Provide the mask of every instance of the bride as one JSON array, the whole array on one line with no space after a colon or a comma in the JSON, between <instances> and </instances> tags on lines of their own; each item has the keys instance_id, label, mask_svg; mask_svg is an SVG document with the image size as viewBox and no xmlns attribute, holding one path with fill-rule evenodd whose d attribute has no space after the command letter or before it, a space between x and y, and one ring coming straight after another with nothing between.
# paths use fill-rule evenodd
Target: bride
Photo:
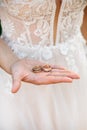
<instances>
[{"instance_id":1,"label":"bride","mask_svg":"<svg viewBox=\"0 0 87 130\"><path fill-rule=\"evenodd\" d=\"M0 40L0 97L0 130L87 130L87 73L87 62L83 45L86 43L87 35L87 10L86 8L87 4L87 0L25 0L0 0L0 15L2 30L2 34Z\"/></svg>"}]
</instances>

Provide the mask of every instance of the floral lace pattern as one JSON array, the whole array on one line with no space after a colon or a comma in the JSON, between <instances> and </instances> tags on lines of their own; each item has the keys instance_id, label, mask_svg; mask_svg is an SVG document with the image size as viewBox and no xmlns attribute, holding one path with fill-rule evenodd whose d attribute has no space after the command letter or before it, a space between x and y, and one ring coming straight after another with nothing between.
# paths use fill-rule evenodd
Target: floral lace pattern
<instances>
[{"instance_id":1,"label":"floral lace pattern","mask_svg":"<svg viewBox=\"0 0 87 130\"><path fill-rule=\"evenodd\" d=\"M56 5L54 0L13 0L4 0L4 4L3 4L3 0L2 0L1 5L3 5L7 10L7 18L6 16L4 21L3 16L2 17L3 37L7 42L14 52L21 58L26 57L48 61L48 60L53 58L54 56L53 52L59 53L63 56L64 56L66 62L69 68L73 70L78 71L78 68L76 64L75 53L78 53L78 49L76 48L77 44L77 42L82 43L80 42L85 42L81 34L80 28L82 23L83 17L83 11L85 7L87 4L87 0L63 0L62 3L58 21L57 32L56 44L57 45L53 46L53 29L55 13L56 9ZM24 27L17 31L17 24L19 23ZM16 38L12 39L10 38L15 35Z\"/></svg>"},{"instance_id":2,"label":"floral lace pattern","mask_svg":"<svg viewBox=\"0 0 87 130\"><path fill-rule=\"evenodd\" d=\"M38 1L33 0L29 0L21 2L19 1L21 0L17 1L13 1L11 0L6 2L5 3L5 4L8 9L7 9L9 14L13 17L18 18L16 19L22 20L24 25L23 26L25 27L25 31L27 36L31 38L29 40L28 42L33 44L35 41L33 42L32 38L30 34L30 28L34 28L31 26L35 26L35 29L33 31L33 36L37 38L38 39L37 42L39 43L43 43L49 45L51 42L52 44L52 39L53 31L49 31L52 30L53 30L53 25L55 13L56 6L54 1L52 0L36 0Z\"/></svg>"}]
</instances>

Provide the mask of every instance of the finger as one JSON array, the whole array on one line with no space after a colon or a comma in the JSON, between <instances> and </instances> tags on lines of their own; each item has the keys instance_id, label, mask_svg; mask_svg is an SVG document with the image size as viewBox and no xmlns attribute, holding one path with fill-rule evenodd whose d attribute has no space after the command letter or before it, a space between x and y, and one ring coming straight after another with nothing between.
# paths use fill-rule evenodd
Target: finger
<instances>
[{"instance_id":1,"label":"finger","mask_svg":"<svg viewBox=\"0 0 87 130\"><path fill-rule=\"evenodd\" d=\"M59 72L63 73L66 72L71 73L71 71L70 70L58 69L52 69L51 73L52 72Z\"/></svg>"},{"instance_id":2,"label":"finger","mask_svg":"<svg viewBox=\"0 0 87 130\"><path fill-rule=\"evenodd\" d=\"M66 70L66 68L61 66L55 65L51 65L53 69L55 69Z\"/></svg>"},{"instance_id":3,"label":"finger","mask_svg":"<svg viewBox=\"0 0 87 130\"><path fill-rule=\"evenodd\" d=\"M63 71L68 72L69 72L73 74L75 77L75 74L78 80L80 77L78 74L72 71L67 69L68 68L60 67L62 66L53 65L53 67L52 71L65 72Z\"/></svg>"},{"instance_id":4,"label":"finger","mask_svg":"<svg viewBox=\"0 0 87 130\"><path fill-rule=\"evenodd\" d=\"M12 91L11 89L12 93L15 93L20 89L21 85L21 80L19 75L13 75L12 78L13 83L12 86Z\"/></svg>"},{"instance_id":5,"label":"finger","mask_svg":"<svg viewBox=\"0 0 87 130\"><path fill-rule=\"evenodd\" d=\"M59 77L57 76L65 77L69 77L73 79L80 79L78 78L80 77L75 74L74 74L70 73L72 74L66 73L59 73L55 72L55 73L48 74L48 76L54 76Z\"/></svg>"},{"instance_id":6,"label":"finger","mask_svg":"<svg viewBox=\"0 0 87 130\"><path fill-rule=\"evenodd\" d=\"M63 77L61 76L57 77L54 76L50 77L49 81L50 79L52 83L71 83L73 80L72 79L68 77Z\"/></svg>"},{"instance_id":7,"label":"finger","mask_svg":"<svg viewBox=\"0 0 87 130\"><path fill-rule=\"evenodd\" d=\"M49 72L48 76L56 76L69 77L73 79L79 79L80 78L79 75L78 75L75 73L74 73L67 71L55 71L50 73Z\"/></svg>"},{"instance_id":8,"label":"finger","mask_svg":"<svg viewBox=\"0 0 87 130\"><path fill-rule=\"evenodd\" d=\"M79 79L79 77L75 75L71 74L53 74L49 76L61 77L59 76L64 77L68 77L74 79Z\"/></svg>"},{"instance_id":9,"label":"finger","mask_svg":"<svg viewBox=\"0 0 87 130\"><path fill-rule=\"evenodd\" d=\"M59 76L61 77L50 76L49 77L45 77L41 78L38 79L38 77L34 82L34 84L41 85L55 84L58 83L71 83L73 80L71 78L67 77L63 77Z\"/></svg>"}]
</instances>

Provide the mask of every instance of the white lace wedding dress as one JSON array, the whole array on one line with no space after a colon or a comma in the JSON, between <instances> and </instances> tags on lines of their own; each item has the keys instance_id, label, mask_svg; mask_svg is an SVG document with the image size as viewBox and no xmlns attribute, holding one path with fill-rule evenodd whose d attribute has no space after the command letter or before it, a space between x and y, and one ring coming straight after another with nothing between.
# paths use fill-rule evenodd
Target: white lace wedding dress
<instances>
[{"instance_id":1,"label":"white lace wedding dress","mask_svg":"<svg viewBox=\"0 0 87 130\"><path fill-rule=\"evenodd\" d=\"M51 85L43 86L38 86L31 84L26 83L22 83L22 86L18 93L14 94L11 93L12 80L10 75L7 74L4 70L0 69L0 130L87 130L87 63L83 46L86 42L81 33L80 27L81 27L83 19L83 11L87 4L87 0L62 0L62 3L58 20L57 29L56 39L54 44L53 35L54 31L54 21L56 9L56 5L55 0L0 0L0 17L2 25L3 31L2 37L6 42L10 46L14 53L18 55L18 57L23 58L23 57L36 59L50 63L61 65L80 74L80 80L76 80L72 83Z\"/></svg>"}]
</instances>

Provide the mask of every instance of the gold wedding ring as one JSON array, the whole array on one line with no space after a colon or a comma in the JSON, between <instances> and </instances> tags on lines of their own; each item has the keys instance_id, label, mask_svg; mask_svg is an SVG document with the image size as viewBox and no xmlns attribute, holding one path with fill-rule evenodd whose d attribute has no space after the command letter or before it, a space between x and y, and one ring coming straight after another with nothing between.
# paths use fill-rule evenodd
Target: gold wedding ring
<instances>
[{"instance_id":1,"label":"gold wedding ring","mask_svg":"<svg viewBox=\"0 0 87 130\"><path fill-rule=\"evenodd\" d=\"M37 73L41 72L42 71L42 67L40 66L35 66L32 68L32 72Z\"/></svg>"},{"instance_id":2,"label":"gold wedding ring","mask_svg":"<svg viewBox=\"0 0 87 130\"><path fill-rule=\"evenodd\" d=\"M52 67L49 65L47 64L43 66L42 69L44 72L48 72L52 71Z\"/></svg>"},{"instance_id":3,"label":"gold wedding ring","mask_svg":"<svg viewBox=\"0 0 87 130\"><path fill-rule=\"evenodd\" d=\"M52 67L49 65L48 64L41 66L42 65L35 66L32 68L32 72L37 73L44 71L42 72L48 72L52 71Z\"/></svg>"}]
</instances>

